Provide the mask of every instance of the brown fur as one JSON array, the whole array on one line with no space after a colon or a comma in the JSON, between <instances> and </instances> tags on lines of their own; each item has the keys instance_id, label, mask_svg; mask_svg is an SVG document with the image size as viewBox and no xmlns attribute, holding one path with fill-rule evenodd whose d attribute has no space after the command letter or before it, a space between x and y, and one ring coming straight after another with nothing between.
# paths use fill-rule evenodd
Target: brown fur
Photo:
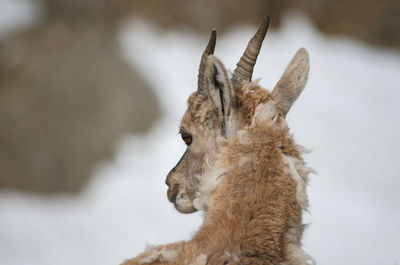
<instances>
[{"instance_id":1,"label":"brown fur","mask_svg":"<svg viewBox=\"0 0 400 265\"><path fill-rule=\"evenodd\" d=\"M201 200L205 213L204 223L192 240L152 248L135 258L126 261L123 265L150 264L178 264L217 265L232 264L301 265L306 264L308 257L301 249L302 221L302 211L306 208L301 201L307 199L302 187L307 180L307 174L310 170L305 167L301 155L301 150L295 143L286 124L285 116L291 105L303 89L308 71L308 56L306 62L302 61L305 50L300 50L283 75L294 78L279 81L279 90L271 93L252 82L242 81L233 85L221 62L213 56L209 58L206 72L208 93L200 89L191 95L188 101L188 108L181 122L181 132L191 135L192 141L182 158L168 175L167 179L169 200L174 203L178 211L187 213L199 210L195 200ZM300 78L304 84L298 84ZM291 164L295 160L297 164Z\"/></svg>"}]
</instances>

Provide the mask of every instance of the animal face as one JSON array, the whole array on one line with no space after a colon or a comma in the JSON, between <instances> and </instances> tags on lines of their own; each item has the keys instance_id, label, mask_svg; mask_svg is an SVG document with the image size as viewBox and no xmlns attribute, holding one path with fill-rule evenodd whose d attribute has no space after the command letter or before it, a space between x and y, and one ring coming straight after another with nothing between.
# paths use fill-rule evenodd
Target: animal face
<instances>
[{"instance_id":1,"label":"animal face","mask_svg":"<svg viewBox=\"0 0 400 265\"><path fill-rule=\"evenodd\" d=\"M192 212L196 210L193 205L193 201L198 193L201 177L208 172L209 172L218 156L218 139L222 134L222 125L219 120L214 108L208 96L197 92L192 94L188 101L188 108L182 120L180 127L180 132L182 139L186 144L187 148L181 159L168 175L167 182L169 186L168 195L169 200L174 203L177 210L184 213Z\"/></svg>"},{"instance_id":2,"label":"animal face","mask_svg":"<svg viewBox=\"0 0 400 265\"><path fill-rule=\"evenodd\" d=\"M291 106L297 98L304 87L307 79L308 69L308 54L303 48L298 51L285 71L280 80L271 93L251 81L252 72L263 40L268 28L269 18L267 18L250 41L231 78L220 60L213 56L216 39L216 33L214 29L208 44L202 56L198 77L198 89L188 98L188 108L184 115L180 127L180 132L182 139L187 145L187 149L178 163L168 174L166 181L168 188L167 197L174 205L177 210L183 213L191 213L198 209L195 202L197 198L203 196L202 183L205 176L216 170L216 165L224 146L241 132L247 128L268 123L275 124L276 128L281 128L285 117Z\"/></svg>"}]
</instances>

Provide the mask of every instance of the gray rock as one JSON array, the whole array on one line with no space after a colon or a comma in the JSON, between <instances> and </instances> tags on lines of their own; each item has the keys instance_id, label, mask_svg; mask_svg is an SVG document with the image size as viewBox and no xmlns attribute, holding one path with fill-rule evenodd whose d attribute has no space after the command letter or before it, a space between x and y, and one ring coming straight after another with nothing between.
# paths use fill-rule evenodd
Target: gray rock
<instances>
[{"instance_id":1,"label":"gray rock","mask_svg":"<svg viewBox=\"0 0 400 265\"><path fill-rule=\"evenodd\" d=\"M139 75L134 72L132 68L125 63L120 56L113 31L97 23L72 27L67 24L54 22L18 35L4 43L0 47L0 188L10 188L46 192L76 192L81 190L91 175L91 170L95 163L110 157L114 144L118 137L127 132L144 132L156 118L159 111L156 100L149 87Z\"/></svg>"}]
</instances>

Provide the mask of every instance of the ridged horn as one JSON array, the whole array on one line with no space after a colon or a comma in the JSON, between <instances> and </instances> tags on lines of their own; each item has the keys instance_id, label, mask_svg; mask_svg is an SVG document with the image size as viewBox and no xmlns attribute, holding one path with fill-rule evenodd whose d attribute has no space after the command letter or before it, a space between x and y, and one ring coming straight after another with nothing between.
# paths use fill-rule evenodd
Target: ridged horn
<instances>
[{"instance_id":1,"label":"ridged horn","mask_svg":"<svg viewBox=\"0 0 400 265\"><path fill-rule=\"evenodd\" d=\"M246 49L240 60L237 64L237 66L233 74L232 81L236 82L240 80L244 80L251 81L253 70L255 64L262 45L264 39L268 29L270 18L269 20L269 16L267 16L252 39L250 40Z\"/></svg>"},{"instance_id":2,"label":"ridged horn","mask_svg":"<svg viewBox=\"0 0 400 265\"><path fill-rule=\"evenodd\" d=\"M216 31L217 30L213 29L208 43L207 46L202 55L200 64L199 68L198 79L198 91L201 92L201 90L205 89L206 87L205 79L204 74L206 66L207 58L208 56L213 54L215 49L216 41Z\"/></svg>"}]
</instances>

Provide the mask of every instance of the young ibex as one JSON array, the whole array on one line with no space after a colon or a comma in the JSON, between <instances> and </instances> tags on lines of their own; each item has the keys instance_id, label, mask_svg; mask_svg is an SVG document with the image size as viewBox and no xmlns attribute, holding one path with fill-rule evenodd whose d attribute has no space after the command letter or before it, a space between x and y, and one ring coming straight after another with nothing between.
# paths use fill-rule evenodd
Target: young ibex
<instances>
[{"instance_id":1,"label":"young ibex","mask_svg":"<svg viewBox=\"0 0 400 265\"><path fill-rule=\"evenodd\" d=\"M212 55L216 41L216 33L213 29L208 45L202 56L198 76L198 89L188 98L188 108L181 122L180 131L183 140L187 145L187 149L179 162L168 174L166 182L169 187L167 194L168 198L179 212L190 213L201 209L205 212L204 223L192 240L161 246L153 247L137 257L126 261L123 265L150 264L192 264L203 265L246 264L293 265L308 264L312 259L301 249L302 223L302 211L306 209L308 202L305 189L308 175L312 170L306 167L302 157L302 148L295 143L286 124L285 117L290 108L305 86L309 69L308 53L304 48L297 52L272 92L268 92L251 80L253 69L269 24L268 16L250 41L231 78L221 61Z\"/></svg>"}]
</instances>

